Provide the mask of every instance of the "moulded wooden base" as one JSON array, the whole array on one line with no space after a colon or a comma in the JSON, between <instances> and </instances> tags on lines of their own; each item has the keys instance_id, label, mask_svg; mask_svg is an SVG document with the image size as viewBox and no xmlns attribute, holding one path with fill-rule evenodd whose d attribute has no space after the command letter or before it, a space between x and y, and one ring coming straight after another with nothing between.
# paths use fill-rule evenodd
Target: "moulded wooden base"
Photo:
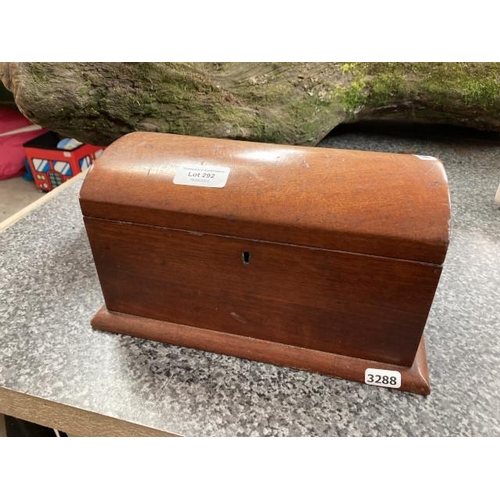
<instances>
[{"instance_id":1,"label":"moulded wooden base","mask_svg":"<svg viewBox=\"0 0 500 500\"><path fill-rule=\"evenodd\" d=\"M109 311L104 304L91 321L93 327L100 330L123 334L208 351L284 366L315 372L364 383L366 369L371 368L400 371L401 375L401 386L398 390L424 395L428 395L430 391L429 379L424 339L422 338L412 366L406 367L307 349L295 346L194 327Z\"/></svg>"}]
</instances>

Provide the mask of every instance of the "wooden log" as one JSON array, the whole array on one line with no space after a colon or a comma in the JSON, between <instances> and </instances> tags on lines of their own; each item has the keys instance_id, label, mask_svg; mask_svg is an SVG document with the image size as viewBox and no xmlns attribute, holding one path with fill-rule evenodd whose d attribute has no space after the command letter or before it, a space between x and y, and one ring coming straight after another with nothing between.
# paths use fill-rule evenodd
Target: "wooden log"
<instances>
[{"instance_id":1,"label":"wooden log","mask_svg":"<svg viewBox=\"0 0 500 500\"><path fill-rule=\"evenodd\" d=\"M315 144L340 123L372 118L393 118L402 120L459 125L496 131L500 130L500 83L498 79L500 64L496 63L0 63L0 78L6 87L12 91L19 109L34 122L65 135L87 142L104 145L131 131L138 130L293 144Z\"/></svg>"}]
</instances>

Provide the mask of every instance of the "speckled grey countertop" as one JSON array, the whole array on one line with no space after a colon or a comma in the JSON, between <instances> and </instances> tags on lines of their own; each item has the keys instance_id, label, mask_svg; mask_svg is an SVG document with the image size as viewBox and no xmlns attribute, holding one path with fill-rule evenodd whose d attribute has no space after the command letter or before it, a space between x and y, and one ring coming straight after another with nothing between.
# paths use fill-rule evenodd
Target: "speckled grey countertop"
<instances>
[{"instance_id":1,"label":"speckled grey countertop","mask_svg":"<svg viewBox=\"0 0 500 500\"><path fill-rule=\"evenodd\" d=\"M419 153L437 156L444 162L450 182L452 205L452 238L442 277L425 331L432 388L431 396L423 397L269 365L92 330L88 321L103 302L78 204L78 182L0 235L0 387L178 434L199 436L208 435L345 436L500 435L500 211L492 203L500 178L500 142L463 138L415 139L356 132L329 137L322 145L340 148Z\"/></svg>"}]
</instances>

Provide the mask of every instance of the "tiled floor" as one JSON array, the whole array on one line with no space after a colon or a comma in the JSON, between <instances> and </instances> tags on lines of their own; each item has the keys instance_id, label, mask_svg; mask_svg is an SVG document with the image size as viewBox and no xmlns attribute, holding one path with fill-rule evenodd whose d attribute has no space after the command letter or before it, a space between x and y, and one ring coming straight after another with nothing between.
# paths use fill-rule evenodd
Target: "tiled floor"
<instances>
[{"instance_id":1,"label":"tiled floor","mask_svg":"<svg viewBox=\"0 0 500 500\"><path fill-rule=\"evenodd\" d=\"M33 202L43 196L44 193L39 192L36 188L33 182L27 181L20 177L0 181L0 223ZM4 415L0 415L0 437L6 437Z\"/></svg>"},{"instance_id":2,"label":"tiled floor","mask_svg":"<svg viewBox=\"0 0 500 500\"><path fill-rule=\"evenodd\" d=\"M31 203L40 198L45 194L38 191L33 182L27 181L20 177L0 181L0 222L1 222Z\"/></svg>"}]
</instances>

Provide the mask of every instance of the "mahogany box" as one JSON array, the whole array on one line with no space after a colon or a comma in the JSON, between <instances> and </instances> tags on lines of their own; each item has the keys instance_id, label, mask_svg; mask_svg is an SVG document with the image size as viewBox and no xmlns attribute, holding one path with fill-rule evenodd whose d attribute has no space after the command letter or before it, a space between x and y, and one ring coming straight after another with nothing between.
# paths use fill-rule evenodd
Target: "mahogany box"
<instances>
[{"instance_id":1,"label":"mahogany box","mask_svg":"<svg viewBox=\"0 0 500 500\"><path fill-rule=\"evenodd\" d=\"M449 189L442 163L434 157L266 144L165 134L135 132L121 138L106 149L88 173L80 193L81 208L105 302L92 321L94 328L342 377L353 380L423 394L430 393L423 334L449 243Z\"/></svg>"}]
</instances>

